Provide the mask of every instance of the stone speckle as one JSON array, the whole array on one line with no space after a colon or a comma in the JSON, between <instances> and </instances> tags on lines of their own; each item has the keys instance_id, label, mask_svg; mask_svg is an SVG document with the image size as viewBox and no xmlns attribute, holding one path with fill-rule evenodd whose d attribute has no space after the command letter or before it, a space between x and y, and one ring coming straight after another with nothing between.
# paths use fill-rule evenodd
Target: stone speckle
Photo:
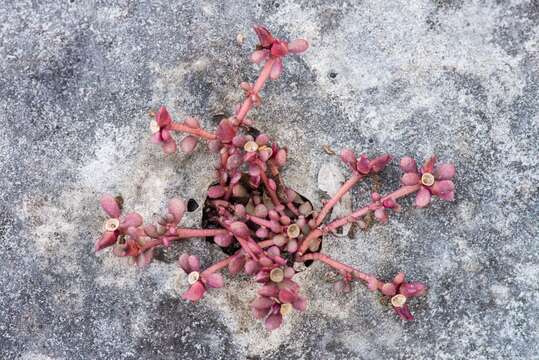
<instances>
[{"instance_id":1,"label":"stone speckle","mask_svg":"<svg viewBox=\"0 0 539 360\"><path fill-rule=\"evenodd\" d=\"M473 0L355 1L233 1L135 2L126 0L21 2L5 1L0 5L0 172L0 358L5 359L343 359L534 359L539 352L538 254L539 180L539 7L534 0L486 1ZM417 322L403 323L364 288L356 285L349 295L336 296L327 280L328 268L315 263L300 275L301 287L310 300L306 314L291 313L281 329L269 334L250 317L248 305L255 292L250 279L226 277L227 288L211 292L197 306L178 300L177 287L187 286L173 263L155 262L142 272L105 252L94 256L93 245L105 218L97 204L102 192L122 193L126 207L140 212L149 220L164 208L168 197L177 196L203 203L203 193L211 181L211 160L201 147L193 154L164 157L158 147L149 144L148 112L165 103L176 118L193 114L209 129L217 124L210 114L230 110L241 98L240 81L253 80L258 70L247 61L256 39L249 26L261 22L284 38L306 37L312 45L306 56L287 58L282 79L269 83L263 92L264 106L252 114L259 127L290 148L290 163L286 171L286 181L315 203L321 202L316 183L320 167L332 159L321 148L326 144L337 151L346 146L375 155L383 152L424 158L434 152L457 165L457 197L454 203L435 202L429 209L412 209L410 200L402 201L406 208L385 226L375 226L350 238L325 238L323 248L333 257L388 279L401 269L431 287L427 297L412 305ZM177 243L170 256L186 251L199 255L208 264L223 255L205 240ZM381 192L389 191L399 184L396 164L386 169ZM352 207L366 202L370 181L353 191ZM199 224L202 206L186 215L187 226ZM246 35L242 45L236 40L239 33Z\"/></svg>"}]
</instances>

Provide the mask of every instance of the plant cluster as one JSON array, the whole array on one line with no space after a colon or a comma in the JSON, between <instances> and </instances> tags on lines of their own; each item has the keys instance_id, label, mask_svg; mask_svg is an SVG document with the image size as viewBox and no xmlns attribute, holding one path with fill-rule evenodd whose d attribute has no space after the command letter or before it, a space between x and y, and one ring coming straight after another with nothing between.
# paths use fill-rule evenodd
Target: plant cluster
<instances>
[{"instance_id":1,"label":"plant cluster","mask_svg":"<svg viewBox=\"0 0 539 360\"><path fill-rule=\"evenodd\" d=\"M179 257L177 264L187 274L188 288L180 297L194 302L200 300L209 289L223 287L225 282L221 273L226 268L230 274L244 273L253 277L259 288L251 306L254 317L264 321L267 330L277 329L291 310L304 311L308 302L301 292L300 286L294 279L297 273L295 264L319 260L335 270L343 277L333 285L337 291L349 291L353 281L366 284L369 290L380 293L401 318L407 320L413 319L408 306L410 299L425 294L427 288L424 284L407 280L402 272L397 273L393 279L385 281L333 259L321 252L321 240L324 235L329 234L350 223L364 224L363 219L371 213L379 223L386 223L390 213L400 211L399 199L415 193L415 207L426 207L434 195L444 200L453 200L455 167L451 164L437 165L434 155L418 168L415 160L404 156L400 161L400 167L404 173L399 189L387 194L372 193L367 204L345 216L329 222L325 222L333 208L352 187L371 175L380 173L393 158L387 154L369 159L364 153L358 156L350 149L343 149L340 156L352 174L334 196L324 203L323 209L315 210L310 202L285 184L280 172L287 163L288 148L279 146L269 135L253 130L253 120L247 117L252 108L262 104L260 92L269 79L276 80L283 71L283 59L289 55L303 53L308 47L307 41L300 39L289 42L274 37L264 26L254 26L260 44L251 55L252 62L264 65L255 83L241 83L245 96L243 103L237 106L233 116L222 119L214 132L201 129L199 121L190 117L181 122L174 121L165 107L161 107L151 125L153 142L160 144L167 155L178 150L176 134L184 134L178 145L184 153L192 153L200 140L205 140L210 151L216 154L218 159L215 169L215 183L208 189L206 205L209 209L210 226L199 229L181 227L181 221L187 207L182 200L175 198L169 201L166 213L158 219L157 224L145 224L141 215L133 212L122 215L120 198L105 194L101 199L101 206L109 217L105 222L104 233L94 246L96 251L111 247L116 256L127 257L140 266L150 264L156 247L169 247L174 241L193 238L210 238L230 255L203 270L200 260L194 255L184 254Z\"/></svg>"}]
</instances>

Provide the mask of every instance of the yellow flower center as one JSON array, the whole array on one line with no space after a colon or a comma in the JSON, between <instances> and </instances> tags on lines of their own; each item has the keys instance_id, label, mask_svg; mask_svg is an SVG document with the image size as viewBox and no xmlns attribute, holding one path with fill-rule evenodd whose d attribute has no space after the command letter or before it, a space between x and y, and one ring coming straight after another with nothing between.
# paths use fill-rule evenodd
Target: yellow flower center
<instances>
[{"instance_id":1,"label":"yellow flower center","mask_svg":"<svg viewBox=\"0 0 539 360\"><path fill-rule=\"evenodd\" d=\"M156 133L160 131L160 127L155 119L150 122L150 129L152 133Z\"/></svg>"},{"instance_id":2,"label":"yellow flower center","mask_svg":"<svg viewBox=\"0 0 539 360\"><path fill-rule=\"evenodd\" d=\"M258 144L254 141L249 141L244 144L244 150L247 152L254 152L258 150Z\"/></svg>"},{"instance_id":3,"label":"yellow flower center","mask_svg":"<svg viewBox=\"0 0 539 360\"><path fill-rule=\"evenodd\" d=\"M434 184L435 180L433 174L427 172L423 174L421 178L421 183L426 186L431 186Z\"/></svg>"},{"instance_id":4,"label":"yellow flower center","mask_svg":"<svg viewBox=\"0 0 539 360\"><path fill-rule=\"evenodd\" d=\"M298 224L292 224L287 227L287 235L291 238L297 238L300 234L301 230Z\"/></svg>"},{"instance_id":5,"label":"yellow flower center","mask_svg":"<svg viewBox=\"0 0 539 360\"><path fill-rule=\"evenodd\" d=\"M282 282L284 279L284 271L280 268L276 268L270 271L270 278L273 282L278 283Z\"/></svg>"},{"instance_id":6,"label":"yellow flower center","mask_svg":"<svg viewBox=\"0 0 539 360\"><path fill-rule=\"evenodd\" d=\"M120 224L119 219L115 218L111 218L107 220L106 220L104 224L104 227L105 231L113 231L117 230Z\"/></svg>"},{"instance_id":7,"label":"yellow flower center","mask_svg":"<svg viewBox=\"0 0 539 360\"><path fill-rule=\"evenodd\" d=\"M195 271L192 271L188 276L188 282L191 286L192 285L198 281L200 277L200 276L199 272Z\"/></svg>"},{"instance_id":8,"label":"yellow flower center","mask_svg":"<svg viewBox=\"0 0 539 360\"><path fill-rule=\"evenodd\" d=\"M391 298L391 304L395 307L401 307L405 304L407 299L404 295L400 294L397 294Z\"/></svg>"},{"instance_id":9,"label":"yellow flower center","mask_svg":"<svg viewBox=\"0 0 539 360\"><path fill-rule=\"evenodd\" d=\"M280 312L282 316L284 316L291 312L292 308L292 305L289 303L284 303L286 304L281 304L280 308Z\"/></svg>"}]
</instances>

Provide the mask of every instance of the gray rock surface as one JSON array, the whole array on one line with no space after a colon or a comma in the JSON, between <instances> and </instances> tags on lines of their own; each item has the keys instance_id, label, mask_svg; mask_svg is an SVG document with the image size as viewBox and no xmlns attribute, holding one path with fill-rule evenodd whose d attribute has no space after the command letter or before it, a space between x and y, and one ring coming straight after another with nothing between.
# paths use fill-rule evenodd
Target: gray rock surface
<instances>
[{"instance_id":1,"label":"gray rock surface","mask_svg":"<svg viewBox=\"0 0 539 360\"><path fill-rule=\"evenodd\" d=\"M63 1L7 0L0 3L0 254L0 359L539 359L538 183L539 97L539 6L536 0L478 1L460 0L366 1L178 1L78 0ZM182 276L173 263L155 262L142 272L105 252L94 256L93 247L104 219L96 201L102 192L122 193L128 207L152 218L172 195L202 200L203 191L210 181L211 159L201 147L191 156L164 157L159 148L148 143L148 112L165 103L177 119L189 114L201 117L205 127L216 125L210 114L231 109L242 97L237 83L255 78L258 69L247 61L255 40L249 26L262 22L283 38L305 37L312 45L306 56L287 58L284 77L264 88L264 106L253 114L259 127L290 147L291 160L285 173L287 181L319 205L318 172L324 163L339 163L321 149L325 143L338 150L346 146L373 154L413 155L420 160L434 153L457 164L457 197L454 203L435 202L428 210L413 209L407 199L405 209L385 226L376 225L352 238L325 238L324 251L341 260L388 279L401 269L431 287L428 295L412 307L418 321L404 323L360 285L346 296L336 296L325 279L329 269L317 263L300 275L301 284L310 301L308 312L291 315L281 329L270 334L251 318L247 305L255 290L248 278L228 279L226 289L211 292L197 306L177 299ZM190 251L201 256L207 264L224 256L207 242L194 240L176 245L173 252ZM394 163L385 173L382 192L398 186L398 169ZM369 182L352 194L353 207L364 203ZM192 226L200 222L200 209L188 215ZM236 42L238 33L247 39L242 46Z\"/></svg>"}]
</instances>

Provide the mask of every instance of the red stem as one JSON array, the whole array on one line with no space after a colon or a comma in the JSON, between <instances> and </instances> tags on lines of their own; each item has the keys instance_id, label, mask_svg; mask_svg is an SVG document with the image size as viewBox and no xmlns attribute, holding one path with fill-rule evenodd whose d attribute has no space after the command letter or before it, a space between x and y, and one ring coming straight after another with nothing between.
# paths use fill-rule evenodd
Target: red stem
<instances>
[{"instance_id":1,"label":"red stem","mask_svg":"<svg viewBox=\"0 0 539 360\"><path fill-rule=\"evenodd\" d=\"M299 261L316 260L323 262L328 265L341 272L345 273L349 273L358 279L367 282L373 277L352 267L341 263L335 260L324 254L320 253L309 253L298 258ZM377 280L378 284L379 285L384 283Z\"/></svg>"},{"instance_id":2,"label":"red stem","mask_svg":"<svg viewBox=\"0 0 539 360\"><path fill-rule=\"evenodd\" d=\"M338 191L324 206L321 210L316 219L316 226L320 225L323 221L329 212L340 200L353 186L363 179L363 175L358 173L354 173L354 175L345 182Z\"/></svg>"},{"instance_id":3,"label":"red stem","mask_svg":"<svg viewBox=\"0 0 539 360\"><path fill-rule=\"evenodd\" d=\"M265 64L260 74L253 87L253 93L256 94L260 92L268 78L271 72L271 69L275 60L270 58ZM247 114L253 107L253 103L250 96L247 96L242 105L236 117L238 120L243 121Z\"/></svg>"},{"instance_id":4,"label":"red stem","mask_svg":"<svg viewBox=\"0 0 539 360\"><path fill-rule=\"evenodd\" d=\"M184 238L201 237L210 237L222 234L227 234L229 230L225 229L201 229L181 228L176 228L176 236L180 239Z\"/></svg>"},{"instance_id":5,"label":"red stem","mask_svg":"<svg viewBox=\"0 0 539 360\"><path fill-rule=\"evenodd\" d=\"M267 192L271 199L274 206L277 206L281 204L281 203L275 191L271 189L269 184L269 180L264 170L264 168L261 161L257 159L256 164L260 170L260 176L265 186Z\"/></svg>"},{"instance_id":6,"label":"red stem","mask_svg":"<svg viewBox=\"0 0 539 360\"><path fill-rule=\"evenodd\" d=\"M172 124L171 122L171 128L172 130L191 134L192 135L210 140L214 140L217 138L215 134L204 130L199 128L193 128L186 125L182 123L173 122Z\"/></svg>"},{"instance_id":7,"label":"red stem","mask_svg":"<svg viewBox=\"0 0 539 360\"><path fill-rule=\"evenodd\" d=\"M208 275L215 272L220 270L226 267L233 258L241 255L241 254L238 250L238 252L214 264L205 270L200 274ZM261 248L266 248L274 245L272 240L264 240L266 241L259 242L257 245Z\"/></svg>"},{"instance_id":8,"label":"red stem","mask_svg":"<svg viewBox=\"0 0 539 360\"><path fill-rule=\"evenodd\" d=\"M371 203L346 216L338 219L325 226L324 227L324 231L319 227L310 232L304 240L299 249L297 254L301 255L305 252L312 242L324 234L324 232L333 231L345 225L356 221L371 211L368 207L373 203ZM420 189L420 185L413 185L411 186L404 186L393 192L384 196L380 201L382 202L387 199L391 198L394 200L404 197L413 193Z\"/></svg>"}]
</instances>

